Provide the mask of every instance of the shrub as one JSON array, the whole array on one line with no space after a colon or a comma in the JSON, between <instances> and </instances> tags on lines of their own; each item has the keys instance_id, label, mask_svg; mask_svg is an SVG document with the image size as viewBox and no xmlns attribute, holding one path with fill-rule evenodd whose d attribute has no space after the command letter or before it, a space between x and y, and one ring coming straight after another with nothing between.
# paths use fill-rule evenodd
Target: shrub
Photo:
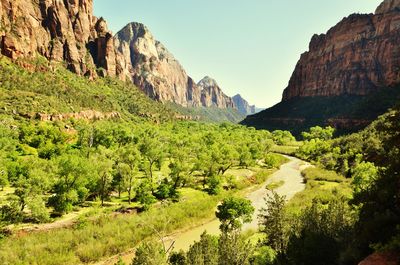
<instances>
[{"instance_id":1,"label":"shrub","mask_svg":"<svg viewBox=\"0 0 400 265\"><path fill-rule=\"evenodd\" d=\"M139 246L135 254L135 256L132 262L132 265L167 265L167 259L165 251L164 251L162 246L158 243L154 242L145 242Z\"/></svg>"}]
</instances>

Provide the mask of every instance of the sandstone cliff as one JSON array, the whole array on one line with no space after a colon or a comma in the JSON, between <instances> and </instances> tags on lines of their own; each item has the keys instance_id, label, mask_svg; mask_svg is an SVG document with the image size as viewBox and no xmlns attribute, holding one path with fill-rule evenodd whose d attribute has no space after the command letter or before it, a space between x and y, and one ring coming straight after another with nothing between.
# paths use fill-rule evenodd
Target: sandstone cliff
<instances>
[{"instance_id":1,"label":"sandstone cliff","mask_svg":"<svg viewBox=\"0 0 400 265\"><path fill-rule=\"evenodd\" d=\"M308 51L302 54L290 79L288 86L284 91L282 102L258 114L249 116L242 124L271 130L280 129L290 130L296 134L315 125L325 126L327 125L334 126L341 132L349 132L361 129L400 101L400 0L385 0L376 10L374 14L354 14L345 18L325 34L314 35L311 40Z\"/></svg>"},{"instance_id":2,"label":"sandstone cliff","mask_svg":"<svg viewBox=\"0 0 400 265\"><path fill-rule=\"evenodd\" d=\"M230 108L237 108L234 102L233 103L233 99L224 94L222 90L219 86L215 80L207 76L206 76L197 84L201 89L201 100L202 106L207 107Z\"/></svg>"},{"instance_id":3,"label":"sandstone cliff","mask_svg":"<svg viewBox=\"0 0 400 265\"><path fill-rule=\"evenodd\" d=\"M147 27L140 23L130 23L115 35L115 40L116 48L123 56L125 61L129 60L132 66L130 70L133 83L139 87L149 96L154 99L164 102L173 102L180 105L188 107L198 107L200 106L209 107L213 106L219 108L236 108L231 98L225 95L215 81L209 78L205 78L197 84L194 81L186 72L182 66L166 48L163 44L156 40Z\"/></svg>"},{"instance_id":4,"label":"sandstone cliff","mask_svg":"<svg viewBox=\"0 0 400 265\"><path fill-rule=\"evenodd\" d=\"M0 53L13 59L21 57L34 57L38 55L44 56L50 61L65 62L70 70L80 75L96 76L96 68L105 69L99 74L114 76L120 76L122 80L126 74L127 67L122 57L115 51L112 34L108 32L106 22L102 19L96 18L93 14L93 0L43 0L39 1L29 0L0 0Z\"/></svg>"},{"instance_id":5,"label":"sandstone cliff","mask_svg":"<svg viewBox=\"0 0 400 265\"><path fill-rule=\"evenodd\" d=\"M183 106L200 106L200 90L195 83L186 73L182 66L162 44L156 40L146 26L140 23L130 23L115 35L115 43L118 50L123 55L125 60L129 60L132 66L130 72L133 83L142 89L151 98L164 102L168 101L176 103Z\"/></svg>"},{"instance_id":6,"label":"sandstone cliff","mask_svg":"<svg viewBox=\"0 0 400 265\"><path fill-rule=\"evenodd\" d=\"M354 14L345 18L325 34L313 36L309 46L309 51L302 54L286 89L283 95L283 101L298 97L352 95L366 95L381 87L393 86L400 83L400 0L386 0L379 6L374 14Z\"/></svg>"},{"instance_id":7,"label":"sandstone cliff","mask_svg":"<svg viewBox=\"0 0 400 265\"><path fill-rule=\"evenodd\" d=\"M240 113L247 116L248 115L254 114L256 113L256 109L255 105L251 105L244 99L242 97L239 93L232 98Z\"/></svg>"}]
</instances>

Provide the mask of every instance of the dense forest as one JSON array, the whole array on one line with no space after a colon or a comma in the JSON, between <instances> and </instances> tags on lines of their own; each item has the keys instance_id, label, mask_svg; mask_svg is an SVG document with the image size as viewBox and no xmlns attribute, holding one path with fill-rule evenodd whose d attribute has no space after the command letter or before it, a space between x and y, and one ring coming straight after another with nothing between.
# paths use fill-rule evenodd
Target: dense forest
<instances>
[{"instance_id":1,"label":"dense forest","mask_svg":"<svg viewBox=\"0 0 400 265\"><path fill-rule=\"evenodd\" d=\"M131 264L297 264L355 264L375 251L398 251L400 247L400 184L399 180L400 112L395 108L379 118L363 131L336 138L334 128L313 127L302 133L301 139L296 140L290 132L258 130L230 123L218 124L180 120L182 115L168 107L150 100L134 87L110 78L101 78L92 81L71 74L61 66L49 66L44 60L14 63L1 57L0 86L0 258L4 264L71 264L95 262L137 247ZM245 190L261 184L287 160L282 154L296 156L315 165L303 171L306 188L287 203L286 199L271 190L260 213L259 231L242 231L242 225L251 221L255 209L245 197ZM176 252L156 236L157 232L168 234L213 217L220 219L220 236L206 234L186 251ZM56 223L72 215L78 218L71 225L33 232L28 230L43 223ZM238 173L250 170L251 176L244 176ZM87 111L95 111L97 115L87 115Z\"/></svg>"}]
</instances>

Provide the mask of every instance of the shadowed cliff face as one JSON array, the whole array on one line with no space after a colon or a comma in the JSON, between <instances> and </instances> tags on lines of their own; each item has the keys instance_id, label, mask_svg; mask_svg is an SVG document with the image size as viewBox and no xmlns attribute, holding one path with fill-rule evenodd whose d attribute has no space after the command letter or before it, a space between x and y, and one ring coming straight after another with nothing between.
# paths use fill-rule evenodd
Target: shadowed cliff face
<instances>
[{"instance_id":1,"label":"shadowed cliff face","mask_svg":"<svg viewBox=\"0 0 400 265\"><path fill-rule=\"evenodd\" d=\"M322 96L337 96L345 94L352 95L365 95L381 87L393 86L400 83L400 0L386 0L379 6L374 14L354 14L344 19L325 34L314 35L310 43L308 52L302 54L287 87L284 92L283 97L284 101L297 97Z\"/></svg>"},{"instance_id":2,"label":"shadowed cliff face","mask_svg":"<svg viewBox=\"0 0 400 265\"><path fill-rule=\"evenodd\" d=\"M51 61L66 62L68 68L75 73L92 77L97 75L95 68L102 68L101 75L118 76L123 80L127 73L127 63L115 50L112 35L108 32L106 22L93 16L93 0L43 0L39 1L27 0L0 0L0 17L1 21L0 36L0 50L2 54L13 59L21 57L33 57L39 54Z\"/></svg>"}]
</instances>

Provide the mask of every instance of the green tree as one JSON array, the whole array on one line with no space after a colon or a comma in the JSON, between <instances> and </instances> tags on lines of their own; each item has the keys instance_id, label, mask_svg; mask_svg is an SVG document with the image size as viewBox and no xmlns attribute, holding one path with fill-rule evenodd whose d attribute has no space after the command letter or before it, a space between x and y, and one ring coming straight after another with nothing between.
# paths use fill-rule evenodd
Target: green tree
<instances>
[{"instance_id":1,"label":"green tree","mask_svg":"<svg viewBox=\"0 0 400 265\"><path fill-rule=\"evenodd\" d=\"M378 169L373 163L367 162L361 162L352 170L353 174L353 178L352 183L354 191L357 194L367 191L374 183L374 182L378 177Z\"/></svg>"},{"instance_id":2,"label":"green tree","mask_svg":"<svg viewBox=\"0 0 400 265\"><path fill-rule=\"evenodd\" d=\"M221 224L220 229L225 232L236 230L240 230L243 223L251 222L253 213L255 209L254 208L249 200L241 198L229 197L222 202L217 208L216 217L220 220Z\"/></svg>"},{"instance_id":3,"label":"green tree","mask_svg":"<svg viewBox=\"0 0 400 265\"><path fill-rule=\"evenodd\" d=\"M324 128L320 127L321 126L318 126L310 128L309 132L303 132L302 135L303 139L307 141L309 141L313 139L325 140L331 140L333 137L335 130L335 129L329 126Z\"/></svg>"},{"instance_id":4,"label":"green tree","mask_svg":"<svg viewBox=\"0 0 400 265\"><path fill-rule=\"evenodd\" d=\"M295 141L295 137L288 131L277 130L272 132L272 138L276 145L287 145Z\"/></svg>"},{"instance_id":5,"label":"green tree","mask_svg":"<svg viewBox=\"0 0 400 265\"><path fill-rule=\"evenodd\" d=\"M285 250L288 239L288 233L287 235L288 225L288 218L285 212L285 197L279 196L276 192L272 192L272 195L270 195L265 199L266 207L261 210L260 216L260 231L266 235L265 245L272 247L277 253L281 253Z\"/></svg>"},{"instance_id":6,"label":"green tree","mask_svg":"<svg viewBox=\"0 0 400 265\"><path fill-rule=\"evenodd\" d=\"M149 131L146 131L142 136L140 144L140 151L142 156L144 160L143 166L147 177L148 177L152 192L154 193L155 189L154 176L154 170L156 166L161 167L164 156L164 151L162 147L162 143L159 140L157 133Z\"/></svg>"},{"instance_id":7,"label":"green tree","mask_svg":"<svg viewBox=\"0 0 400 265\"><path fill-rule=\"evenodd\" d=\"M14 180L13 185L16 188L14 193L17 197L22 211L24 210L28 202L47 193L51 189L53 178L53 168L52 162L32 157L33 158L22 159L18 161L25 170Z\"/></svg>"},{"instance_id":8,"label":"green tree","mask_svg":"<svg viewBox=\"0 0 400 265\"><path fill-rule=\"evenodd\" d=\"M85 186L89 180L90 164L88 160L83 158L77 153L69 153L61 156L58 160L58 167L57 174L58 178L53 188L54 195L50 197L48 202L50 206L53 206L55 210L60 213L65 213L71 211L73 206L83 202L86 198L87 193L83 192L86 189Z\"/></svg>"},{"instance_id":9,"label":"green tree","mask_svg":"<svg viewBox=\"0 0 400 265\"><path fill-rule=\"evenodd\" d=\"M101 205L104 206L104 201L108 198L111 191L112 185L112 169L114 161L113 160L114 153L109 149L99 148L99 152L93 157L91 162L96 165L96 191L99 195L101 200Z\"/></svg>"},{"instance_id":10,"label":"green tree","mask_svg":"<svg viewBox=\"0 0 400 265\"><path fill-rule=\"evenodd\" d=\"M138 186L136 190L136 200L141 203L144 209L144 210L148 210L153 203L156 202L156 199L151 190L151 185L147 180L143 180Z\"/></svg>"},{"instance_id":11,"label":"green tree","mask_svg":"<svg viewBox=\"0 0 400 265\"><path fill-rule=\"evenodd\" d=\"M347 208L346 203L340 200L333 200L327 205L323 205L316 201L309 207L303 211L299 219L299 223L296 229L291 228L289 240L285 254L286 263L296 265L321 265L319 264L334 265L339 264L344 257L343 254L351 242L353 237L352 233L353 221L352 214ZM354 260L348 263L354 264Z\"/></svg>"},{"instance_id":12,"label":"green tree","mask_svg":"<svg viewBox=\"0 0 400 265\"><path fill-rule=\"evenodd\" d=\"M355 193L353 204L359 207L359 219L356 224L355 233L358 244L358 251L363 255L367 255L372 251L371 246L381 246L379 247L389 246L393 250L398 252L400 248L397 244L392 245L396 238L400 238L400 232L398 228L400 221L400 205L399 201L400 195L399 183L400 169L400 112L398 107L379 119L369 133L371 135L367 139L378 136L381 142L378 150L372 150L372 155L378 166L386 169L379 172L376 178L368 174L367 179L367 189L361 189L359 193ZM373 185L368 184L373 179Z\"/></svg>"},{"instance_id":13,"label":"green tree","mask_svg":"<svg viewBox=\"0 0 400 265\"><path fill-rule=\"evenodd\" d=\"M243 239L238 231L232 231L228 233L222 233L219 239L219 246L218 250L219 254L218 265L246 265L250 264L250 258L254 252L254 248L251 243Z\"/></svg>"},{"instance_id":14,"label":"green tree","mask_svg":"<svg viewBox=\"0 0 400 265\"><path fill-rule=\"evenodd\" d=\"M193 166L194 162L193 160L193 156L187 142L181 141L172 145L169 152L170 156L170 162L169 166L170 170L170 176L174 184L173 185L175 189L179 188L181 186L185 186L189 180L193 172Z\"/></svg>"},{"instance_id":15,"label":"green tree","mask_svg":"<svg viewBox=\"0 0 400 265\"><path fill-rule=\"evenodd\" d=\"M139 151L135 145L131 144L123 147L120 151L118 161L117 169L122 178L121 181L126 188L128 192L128 201L130 205L132 198L132 193L134 186L136 178L139 172L139 166L142 158Z\"/></svg>"},{"instance_id":16,"label":"green tree","mask_svg":"<svg viewBox=\"0 0 400 265\"><path fill-rule=\"evenodd\" d=\"M196 265L218 265L218 239L216 236L208 235L205 231L201 236L200 241L196 242L192 245L187 253L187 264Z\"/></svg>"},{"instance_id":17,"label":"green tree","mask_svg":"<svg viewBox=\"0 0 400 265\"><path fill-rule=\"evenodd\" d=\"M219 157L217 157L219 166L218 167L218 174L222 175L229 169L233 166L238 163L239 158L239 154L237 153L236 149L233 148L231 144L220 144L219 148L218 146L219 152Z\"/></svg>"}]
</instances>

